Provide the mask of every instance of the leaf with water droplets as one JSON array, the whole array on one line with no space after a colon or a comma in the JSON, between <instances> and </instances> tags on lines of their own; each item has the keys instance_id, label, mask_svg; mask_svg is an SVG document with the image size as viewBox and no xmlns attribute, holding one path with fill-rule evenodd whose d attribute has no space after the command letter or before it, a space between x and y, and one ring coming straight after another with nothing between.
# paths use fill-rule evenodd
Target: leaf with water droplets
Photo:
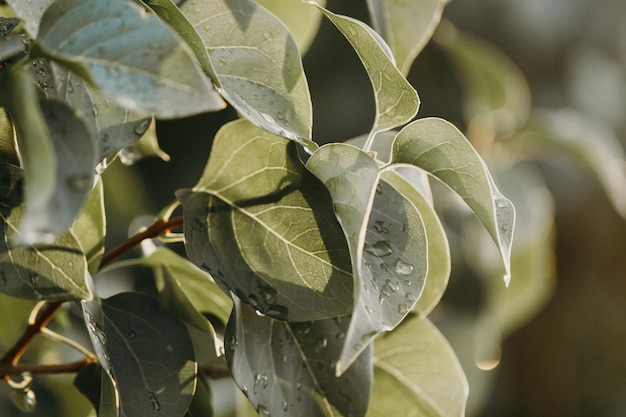
<instances>
[{"instance_id":1,"label":"leaf with water droplets","mask_svg":"<svg viewBox=\"0 0 626 417\"><path fill-rule=\"evenodd\" d=\"M193 58L191 52L183 41L155 15L136 4L122 0L110 0L105 3L95 0L60 0L53 3L44 13L35 46L36 53L45 56L87 78L112 99L125 108L146 113L152 113L161 118L174 118L224 108L223 102Z\"/></svg>"},{"instance_id":2,"label":"leaf with water droplets","mask_svg":"<svg viewBox=\"0 0 626 417\"><path fill-rule=\"evenodd\" d=\"M412 203L385 181L378 182L379 172L378 164L368 155L350 145L333 144L322 147L311 156L306 166L327 185L332 197L336 214L346 234L351 252L353 270L356 276L354 282L354 313L345 340L345 344L337 365L338 375L348 368L356 356L381 332L393 329L414 306L421 293L428 268L427 244L421 217Z\"/></svg>"},{"instance_id":3,"label":"leaf with water droplets","mask_svg":"<svg viewBox=\"0 0 626 417\"><path fill-rule=\"evenodd\" d=\"M415 58L430 39L440 20L446 0L413 0L409 1L397 0L367 0L368 6L374 29L383 37L388 44L402 73L407 75Z\"/></svg>"},{"instance_id":4,"label":"leaf with water droplets","mask_svg":"<svg viewBox=\"0 0 626 417\"><path fill-rule=\"evenodd\" d=\"M467 381L457 358L446 340L428 319L412 314L393 332L384 335L376 340L374 352L374 385L367 417L405 416L411 414L432 417L461 417L465 415L465 407L469 389Z\"/></svg>"},{"instance_id":5,"label":"leaf with water droplets","mask_svg":"<svg viewBox=\"0 0 626 417\"><path fill-rule=\"evenodd\" d=\"M31 0L27 1L19 0L7 0L6 3L8 3L17 16L24 22L24 27L31 37L35 37L38 31L41 18L44 12L49 5L53 3L54 0Z\"/></svg>"},{"instance_id":6,"label":"leaf with water droplets","mask_svg":"<svg viewBox=\"0 0 626 417\"><path fill-rule=\"evenodd\" d=\"M335 376L335 363L343 344L343 338L338 336L346 333L349 322L349 317L339 317L310 322L290 323L256 315L253 308L236 301L236 307L227 327L225 340L237 340L226 351L227 362L235 381L258 412L273 416L305 416L318 417L363 416L366 412L372 380L371 348L366 349L356 360L351 368L340 377Z\"/></svg>"},{"instance_id":7,"label":"leaf with water droplets","mask_svg":"<svg viewBox=\"0 0 626 417\"><path fill-rule=\"evenodd\" d=\"M183 205L185 219L184 228L187 252L193 262L211 273L216 280L264 314L277 318L301 321L347 314L352 311L352 279L349 254L344 236L334 214L330 197L324 185L305 169L297 154L297 146L292 142L261 130L245 120L239 120L226 125L216 134L210 159L200 180L192 191L181 190L177 194Z\"/></svg>"},{"instance_id":8,"label":"leaf with water droplets","mask_svg":"<svg viewBox=\"0 0 626 417\"><path fill-rule=\"evenodd\" d=\"M435 118L428 118L415 121L404 128L397 136L394 144L391 164L408 164L422 169L433 175L457 193L467 204L484 226L494 241L501 255L505 271L505 284L510 278L510 254L515 218L515 211L511 202L501 194L494 182L484 161L459 130L447 121Z\"/></svg>"},{"instance_id":9,"label":"leaf with water droplets","mask_svg":"<svg viewBox=\"0 0 626 417\"><path fill-rule=\"evenodd\" d=\"M152 297L138 293L122 293L102 301L101 316L96 305L84 306L86 324L100 361L110 375L119 399L120 414L129 417L140 417L151 415L184 416L191 402L196 385L197 369L190 337L184 325L170 316Z\"/></svg>"},{"instance_id":10,"label":"leaf with water droplets","mask_svg":"<svg viewBox=\"0 0 626 417\"><path fill-rule=\"evenodd\" d=\"M373 86L376 105L376 116L371 132L372 137L379 132L395 128L408 122L416 115L419 107L419 98L415 90L398 70L393 59L389 54L388 47L375 31L364 23L352 18L335 14L320 7L322 11L344 35L352 45L364 65Z\"/></svg>"},{"instance_id":11,"label":"leaf with water droplets","mask_svg":"<svg viewBox=\"0 0 626 417\"><path fill-rule=\"evenodd\" d=\"M298 49L289 32L281 21L252 0L187 0L180 7L199 34L203 41L222 87L219 93L245 117L253 123L269 132L295 140L311 139L312 113L310 96Z\"/></svg>"}]
</instances>

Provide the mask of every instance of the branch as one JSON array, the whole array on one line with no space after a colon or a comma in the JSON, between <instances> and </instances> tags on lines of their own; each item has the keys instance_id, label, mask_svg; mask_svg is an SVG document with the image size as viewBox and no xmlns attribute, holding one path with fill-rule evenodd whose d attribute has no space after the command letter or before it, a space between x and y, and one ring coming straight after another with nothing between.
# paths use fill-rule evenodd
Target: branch
<instances>
[{"instance_id":1,"label":"branch","mask_svg":"<svg viewBox=\"0 0 626 417\"><path fill-rule=\"evenodd\" d=\"M65 364L43 365L14 365L6 363L0 363L0 374L5 379L12 375L20 375L26 372L29 372L33 374L49 374L72 373L78 372L93 361L89 357L82 360Z\"/></svg>"}]
</instances>

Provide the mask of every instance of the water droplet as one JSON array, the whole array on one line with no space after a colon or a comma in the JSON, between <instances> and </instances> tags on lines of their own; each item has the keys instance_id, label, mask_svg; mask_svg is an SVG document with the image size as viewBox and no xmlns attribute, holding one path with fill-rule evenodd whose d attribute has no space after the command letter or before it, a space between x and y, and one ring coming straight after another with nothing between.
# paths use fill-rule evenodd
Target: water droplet
<instances>
[{"instance_id":1,"label":"water droplet","mask_svg":"<svg viewBox=\"0 0 626 417\"><path fill-rule=\"evenodd\" d=\"M392 252L391 244L388 241L382 240L378 241L372 245L366 243L364 248L365 252L378 257L382 257L391 254Z\"/></svg>"},{"instance_id":2,"label":"water droplet","mask_svg":"<svg viewBox=\"0 0 626 417\"><path fill-rule=\"evenodd\" d=\"M411 293L407 293L405 294L405 298L408 302L412 303L416 301L417 301L417 297L413 294Z\"/></svg>"},{"instance_id":3,"label":"water droplet","mask_svg":"<svg viewBox=\"0 0 626 417\"><path fill-rule=\"evenodd\" d=\"M257 411L260 417L271 417L271 415L268 409L261 403L260 402L257 408Z\"/></svg>"},{"instance_id":4,"label":"water droplet","mask_svg":"<svg viewBox=\"0 0 626 417\"><path fill-rule=\"evenodd\" d=\"M414 266L411 264L406 262L399 258L395 262L394 266L394 270L397 274L402 275L410 275L414 270Z\"/></svg>"},{"instance_id":5,"label":"water droplet","mask_svg":"<svg viewBox=\"0 0 626 417\"><path fill-rule=\"evenodd\" d=\"M335 338L338 340L344 340L346 335L345 334L344 332L339 332L335 334Z\"/></svg>"},{"instance_id":6,"label":"water droplet","mask_svg":"<svg viewBox=\"0 0 626 417\"><path fill-rule=\"evenodd\" d=\"M508 201L502 199L498 199L497 201L496 199L496 205L497 207L502 209L508 207Z\"/></svg>"},{"instance_id":7,"label":"water droplet","mask_svg":"<svg viewBox=\"0 0 626 417\"><path fill-rule=\"evenodd\" d=\"M220 57L219 60L220 64L223 65L227 65L228 63L228 59L224 57Z\"/></svg>"},{"instance_id":8,"label":"water droplet","mask_svg":"<svg viewBox=\"0 0 626 417\"><path fill-rule=\"evenodd\" d=\"M289 406L287 402L283 402L283 411L287 412L288 410L288 406Z\"/></svg>"},{"instance_id":9,"label":"water droplet","mask_svg":"<svg viewBox=\"0 0 626 417\"><path fill-rule=\"evenodd\" d=\"M130 330L127 334L128 338L130 339L134 339L136 336L136 332L132 330Z\"/></svg>"},{"instance_id":10,"label":"water droplet","mask_svg":"<svg viewBox=\"0 0 626 417\"><path fill-rule=\"evenodd\" d=\"M15 390L10 392L9 396L14 405L21 411L24 413L31 413L35 411L37 404L35 393L30 389L25 390Z\"/></svg>"},{"instance_id":11,"label":"water droplet","mask_svg":"<svg viewBox=\"0 0 626 417\"><path fill-rule=\"evenodd\" d=\"M377 190L375 190L378 195L379 193L379 195L383 193L383 192L382 188L380 184L377 184L376 189Z\"/></svg>"},{"instance_id":12,"label":"water droplet","mask_svg":"<svg viewBox=\"0 0 626 417\"><path fill-rule=\"evenodd\" d=\"M288 357L287 359L287 355L283 354L281 359L283 363L287 363Z\"/></svg>"},{"instance_id":13,"label":"water droplet","mask_svg":"<svg viewBox=\"0 0 626 417\"><path fill-rule=\"evenodd\" d=\"M315 349L318 353L322 351L327 347L328 343L328 341L326 337L321 336L316 339Z\"/></svg>"},{"instance_id":14,"label":"water droplet","mask_svg":"<svg viewBox=\"0 0 626 417\"><path fill-rule=\"evenodd\" d=\"M107 158L104 158L96 167L95 169L97 174L100 175L105 171L108 166L108 162Z\"/></svg>"},{"instance_id":15,"label":"water droplet","mask_svg":"<svg viewBox=\"0 0 626 417\"><path fill-rule=\"evenodd\" d=\"M302 389L302 384L299 380L296 384L296 390L299 391Z\"/></svg>"},{"instance_id":16,"label":"water droplet","mask_svg":"<svg viewBox=\"0 0 626 417\"><path fill-rule=\"evenodd\" d=\"M72 191L79 192L84 192L88 190L92 185L92 178L91 174L82 174L78 175L73 175L67 178L67 184Z\"/></svg>"},{"instance_id":17,"label":"water droplet","mask_svg":"<svg viewBox=\"0 0 626 417\"><path fill-rule=\"evenodd\" d=\"M153 392L148 392L149 400L151 402L152 406L155 411L159 411L161 408L161 406L156 396Z\"/></svg>"},{"instance_id":18,"label":"water droplet","mask_svg":"<svg viewBox=\"0 0 626 417\"><path fill-rule=\"evenodd\" d=\"M278 112L277 115L278 120L282 120L280 121L284 120L285 117L283 113L282 112Z\"/></svg>"},{"instance_id":19,"label":"water droplet","mask_svg":"<svg viewBox=\"0 0 626 417\"><path fill-rule=\"evenodd\" d=\"M398 307L398 313L402 315L403 315L407 314L409 310L406 304L399 304Z\"/></svg>"},{"instance_id":20,"label":"water droplet","mask_svg":"<svg viewBox=\"0 0 626 417\"><path fill-rule=\"evenodd\" d=\"M261 295L262 299L266 304L271 305L276 303L277 299L277 291L271 286L266 284L259 281L257 287Z\"/></svg>"},{"instance_id":21,"label":"water droplet","mask_svg":"<svg viewBox=\"0 0 626 417\"><path fill-rule=\"evenodd\" d=\"M390 233L389 229L385 226L383 221L379 220L377 220L376 222L375 220L374 229L375 229L377 233L385 234L389 234Z\"/></svg>"},{"instance_id":22,"label":"water droplet","mask_svg":"<svg viewBox=\"0 0 626 417\"><path fill-rule=\"evenodd\" d=\"M99 113L99 110L97 106L95 104L92 108L92 113L94 117L97 117Z\"/></svg>"},{"instance_id":23,"label":"water droplet","mask_svg":"<svg viewBox=\"0 0 626 417\"><path fill-rule=\"evenodd\" d=\"M507 223L504 223L501 225L501 229L503 232L507 232L511 230L511 226Z\"/></svg>"},{"instance_id":24,"label":"water droplet","mask_svg":"<svg viewBox=\"0 0 626 417\"><path fill-rule=\"evenodd\" d=\"M227 346L229 350L233 350L237 347L238 343L238 342L235 336L231 336L230 340L229 338L228 344Z\"/></svg>"},{"instance_id":25,"label":"water droplet","mask_svg":"<svg viewBox=\"0 0 626 417\"><path fill-rule=\"evenodd\" d=\"M271 124L275 124L275 120L274 119L271 115L265 113L259 112L260 116L267 122Z\"/></svg>"},{"instance_id":26,"label":"water droplet","mask_svg":"<svg viewBox=\"0 0 626 417\"><path fill-rule=\"evenodd\" d=\"M135 134L139 135L140 136L144 134L148 129L151 123L151 119L146 119L141 122L141 123L137 125L134 129Z\"/></svg>"},{"instance_id":27,"label":"water droplet","mask_svg":"<svg viewBox=\"0 0 626 417\"><path fill-rule=\"evenodd\" d=\"M382 270L386 272L390 272L391 270L391 269L388 264L384 263L382 263L379 265L381 269Z\"/></svg>"}]
</instances>

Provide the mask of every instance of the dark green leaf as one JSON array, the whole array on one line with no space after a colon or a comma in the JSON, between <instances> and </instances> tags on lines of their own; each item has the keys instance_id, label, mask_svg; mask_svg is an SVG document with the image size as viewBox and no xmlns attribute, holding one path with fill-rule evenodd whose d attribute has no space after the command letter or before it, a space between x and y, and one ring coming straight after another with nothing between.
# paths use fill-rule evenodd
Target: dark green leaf
<instances>
[{"instance_id":1,"label":"dark green leaf","mask_svg":"<svg viewBox=\"0 0 626 417\"><path fill-rule=\"evenodd\" d=\"M394 128L409 122L417 113L419 106L419 98L416 91L408 82L396 67L388 47L376 32L364 23L352 18L335 14L320 7L323 12L343 34L354 48L362 62L370 78L374 90L376 105L376 115L370 136L373 137L376 133ZM366 145L367 150L370 145Z\"/></svg>"},{"instance_id":2,"label":"dark green leaf","mask_svg":"<svg viewBox=\"0 0 626 417\"><path fill-rule=\"evenodd\" d=\"M510 281L510 255L515 217L515 211L511 202L499 192L484 162L460 131L451 124L441 119L428 118L416 121L405 127L397 136L394 144L391 164L409 164L425 170L440 180L458 194L473 211L489 233L496 244L503 261L505 272L505 284Z\"/></svg>"},{"instance_id":3,"label":"dark green leaf","mask_svg":"<svg viewBox=\"0 0 626 417\"><path fill-rule=\"evenodd\" d=\"M407 75L415 58L430 39L440 20L446 0L414 0L410 1L396 0L367 0L373 26L382 36L388 44L392 51L399 68L403 74Z\"/></svg>"},{"instance_id":4,"label":"dark green leaf","mask_svg":"<svg viewBox=\"0 0 626 417\"><path fill-rule=\"evenodd\" d=\"M465 407L469 389L463 372L454 353L445 339L427 319L419 316L412 316L394 331L377 339L374 352L374 385L368 417L407 416L411 415L423 417L461 417L465 415Z\"/></svg>"},{"instance_id":5,"label":"dark green leaf","mask_svg":"<svg viewBox=\"0 0 626 417\"><path fill-rule=\"evenodd\" d=\"M301 141L310 139L312 120L310 97L297 46L286 27L273 15L251 0L187 0L182 5L182 10L202 38L222 87L220 92L239 112L256 125L274 134Z\"/></svg>"},{"instance_id":6,"label":"dark green leaf","mask_svg":"<svg viewBox=\"0 0 626 417\"><path fill-rule=\"evenodd\" d=\"M119 104L128 109L153 114L162 118L174 118L223 108L223 101L212 88L209 81L193 59L187 46L165 25L155 16L136 4L121 0L111 0L104 3L97 0L59 0L46 10L42 20L37 42L40 53L88 78L99 88Z\"/></svg>"},{"instance_id":7,"label":"dark green leaf","mask_svg":"<svg viewBox=\"0 0 626 417\"><path fill-rule=\"evenodd\" d=\"M372 374L371 349L367 349L341 377L335 377L335 362L342 348L349 321L348 317L327 319L313 322L289 323L259 316L248 306L237 302L229 323L225 337L227 362L235 381L257 410L261 416L352 416L357 417L365 415L369 398Z\"/></svg>"},{"instance_id":8,"label":"dark green leaf","mask_svg":"<svg viewBox=\"0 0 626 417\"><path fill-rule=\"evenodd\" d=\"M167 314L157 301L148 296L136 293L122 293L102 301L101 310L98 302L83 303L86 324L97 354L104 369L111 378L119 400L119 408L125 417L142 417L148 415L173 417L184 416L191 402L196 384L197 370L190 338L184 325Z\"/></svg>"},{"instance_id":9,"label":"dark green leaf","mask_svg":"<svg viewBox=\"0 0 626 417\"><path fill-rule=\"evenodd\" d=\"M352 312L352 276L346 241L335 217L327 190L300 162L295 143L262 131L246 121L240 120L227 125L216 136L209 162L201 179L192 191L182 191L178 193L184 208L186 245L190 260L205 269L237 295L263 313L278 318L299 321L317 319L346 314Z\"/></svg>"}]
</instances>

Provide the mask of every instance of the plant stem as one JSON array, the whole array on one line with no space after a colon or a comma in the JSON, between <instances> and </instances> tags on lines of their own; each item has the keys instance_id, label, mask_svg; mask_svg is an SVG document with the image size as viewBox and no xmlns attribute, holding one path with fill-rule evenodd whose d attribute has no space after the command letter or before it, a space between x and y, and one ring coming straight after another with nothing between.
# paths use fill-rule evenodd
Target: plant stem
<instances>
[{"instance_id":1,"label":"plant stem","mask_svg":"<svg viewBox=\"0 0 626 417\"><path fill-rule=\"evenodd\" d=\"M61 373L76 372L93 361L88 357L83 360L69 364L53 365L18 365L17 363L31 342L47 325L64 302L47 302L37 316L29 325L20 338L13 346L0 360L0 377L4 380L8 380L10 375L16 375L24 372L39 373ZM102 258L100 269L107 265L142 242L146 239L158 237L161 233L181 227L183 223L183 217L178 217L171 219L161 219L113 249Z\"/></svg>"}]
</instances>

